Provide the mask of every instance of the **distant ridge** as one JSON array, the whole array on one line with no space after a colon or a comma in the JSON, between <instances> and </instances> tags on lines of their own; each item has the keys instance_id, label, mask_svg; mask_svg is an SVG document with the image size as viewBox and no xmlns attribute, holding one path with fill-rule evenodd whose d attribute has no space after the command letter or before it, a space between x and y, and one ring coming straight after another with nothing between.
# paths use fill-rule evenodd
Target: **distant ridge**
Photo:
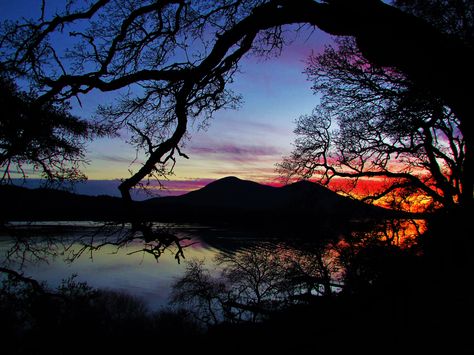
<instances>
[{"instance_id":1,"label":"distant ridge","mask_svg":"<svg viewBox=\"0 0 474 355\"><path fill-rule=\"evenodd\" d=\"M180 196L160 197L134 203L134 215L145 219L163 221L187 221L211 223L215 222L228 221L244 224L248 222L257 223L273 223L308 220L307 221L334 219L345 220L356 218L382 218L394 214L394 212L342 196L318 184L307 181L302 181L281 187L269 186L231 176L217 180L200 189ZM128 219L128 211L120 198L107 196L86 196L58 190L44 189L29 189L16 186L0 186L0 197L2 201L0 205L1 220L86 220Z\"/></svg>"},{"instance_id":2,"label":"distant ridge","mask_svg":"<svg viewBox=\"0 0 474 355\"><path fill-rule=\"evenodd\" d=\"M44 188L31 189L12 185L2 185L0 188L0 221L5 220L21 220L25 221L40 220L105 220L123 218L126 216L125 206L121 198L104 195L95 196L81 195L66 191L54 189Z\"/></svg>"},{"instance_id":3,"label":"distant ridge","mask_svg":"<svg viewBox=\"0 0 474 355\"><path fill-rule=\"evenodd\" d=\"M163 217L171 215L182 215L192 219L203 220L215 218L239 220L243 218L254 220L292 220L304 218L320 219L334 216L348 218L376 218L387 216L394 212L342 196L318 184L305 180L281 187L274 187L232 177L227 177L215 181L200 189L181 196L157 198L150 199L141 203L151 211L158 213Z\"/></svg>"},{"instance_id":4,"label":"distant ridge","mask_svg":"<svg viewBox=\"0 0 474 355\"><path fill-rule=\"evenodd\" d=\"M242 180L236 177L230 176L212 182L198 190L192 191L186 194L179 196L156 198L142 202L146 204L150 203L158 206L167 203L200 207L236 208L249 209L257 209L263 206L265 200L272 197L272 193L276 188L267 185L263 185L252 181Z\"/></svg>"}]
</instances>

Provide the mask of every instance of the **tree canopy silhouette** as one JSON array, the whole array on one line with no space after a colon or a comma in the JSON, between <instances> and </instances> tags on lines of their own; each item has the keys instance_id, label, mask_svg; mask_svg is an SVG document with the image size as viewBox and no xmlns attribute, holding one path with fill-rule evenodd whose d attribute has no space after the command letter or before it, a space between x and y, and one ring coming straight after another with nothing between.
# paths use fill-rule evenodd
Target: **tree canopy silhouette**
<instances>
[{"instance_id":1,"label":"tree canopy silhouette","mask_svg":"<svg viewBox=\"0 0 474 355\"><path fill-rule=\"evenodd\" d=\"M167 173L177 154L187 157L181 150L189 120L204 120L223 107L236 107L240 97L229 91L226 85L231 81L242 57L248 53L263 55L279 51L286 44L281 26L293 24L316 26L333 35L354 37L363 56L373 64L395 68L416 84L440 97L459 119L466 145L465 176L472 181L473 171L473 145L472 118L474 109L469 99L472 93L474 50L466 42L441 31L420 18L377 0L340 1L284 0L154 1L99 0L86 3L71 3L60 13L48 17L44 5L39 18L4 24L0 41L2 66L17 79L27 79L40 94L38 104L51 101L65 102L96 90L121 92L122 96L114 106L101 107L100 112L109 122L112 128L128 127L134 135L133 143L145 153L146 161L141 168L120 185L123 198L131 200L130 189L149 175ZM465 186L466 194L472 197L472 186Z\"/></svg>"},{"instance_id":2,"label":"tree canopy silhouette","mask_svg":"<svg viewBox=\"0 0 474 355\"><path fill-rule=\"evenodd\" d=\"M290 156L286 157L279 167L280 172L288 178L299 176L306 178L314 177L324 184L329 184L334 178L352 179L341 188L348 193L355 188L355 193L360 195L359 178L379 182L378 188L364 193L364 200L383 200L394 207L407 208L413 203L419 208L422 204L426 208L438 206L451 207L457 202L468 200L470 196L464 196L464 186L470 183L464 175L466 147L457 117L439 98L420 88L395 69L374 66L363 57L352 39L337 40L338 48L328 47L322 54L313 56L308 60L307 74L313 82L313 90L322 96L321 102L311 115L301 116L297 121L295 148Z\"/></svg>"},{"instance_id":3,"label":"tree canopy silhouette","mask_svg":"<svg viewBox=\"0 0 474 355\"><path fill-rule=\"evenodd\" d=\"M394 5L401 9L425 20L442 32L451 36L456 37L471 47L474 40L474 4L468 0L459 0L455 1L445 0L394 0Z\"/></svg>"},{"instance_id":4,"label":"tree canopy silhouette","mask_svg":"<svg viewBox=\"0 0 474 355\"><path fill-rule=\"evenodd\" d=\"M310 116L303 116L297 121L295 149L280 165L280 171L287 176L300 175L307 178L315 174L325 183L336 177L352 178L355 186L360 178L386 179L385 187L375 194L364 197L369 200L384 198L391 193L395 195L393 201L400 203L411 199L420 202L420 198L428 198L430 207L437 205L450 207L457 203L468 204L472 202L472 178L469 174L471 161L467 158L471 153L463 136L467 133L453 110L446 106L446 102L431 89L424 87L396 68L375 65L364 57L353 39L337 40L338 49L327 47L323 54L311 57L308 62L307 73L314 84L313 91L322 94L322 102ZM451 38L464 42L468 47L473 48L474 8L469 2L424 1L394 1L402 9L426 20L438 30Z\"/></svg>"},{"instance_id":5,"label":"tree canopy silhouette","mask_svg":"<svg viewBox=\"0 0 474 355\"><path fill-rule=\"evenodd\" d=\"M85 176L80 169L85 160L85 142L102 133L98 126L92 123L74 116L70 114L68 103L49 101L42 104L37 104L35 94L23 92L7 77L0 74L0 102L3 112L0 118L0 182L8 182L14 177L26 177L28 174L25 168L32 168L34 173L38 172L50 182L83 180Z\"/></svg>"}]
</instances>

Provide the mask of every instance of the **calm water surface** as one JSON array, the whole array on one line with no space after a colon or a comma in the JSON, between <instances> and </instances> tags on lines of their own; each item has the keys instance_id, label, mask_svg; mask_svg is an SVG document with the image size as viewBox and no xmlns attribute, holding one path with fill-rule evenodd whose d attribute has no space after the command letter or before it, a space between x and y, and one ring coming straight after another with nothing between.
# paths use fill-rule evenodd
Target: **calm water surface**
<instances>
[{"instance_id":1,"label":"calm water surface","mask_svg":"<svg viewBox=\"0 0 474 355\"><path fill-rule=\"evenodd\" d=\"M97 226L90 222L69 223L61 222L62 230L58 231L52 224L43 222L28 225L30 236L27 241L20 238L34 248L40 249L46 245L48 249L64 255L49 256L38 255L44 260L37 260L30 252L26 254L27 259L21 267L19 261L23 259L22 249L26 246L20 243L20 250L7 261L7 256L15 245L15 240L5 232L0 235L0 249L2 264L17 270L21 269L25 275L40 281L46 281L50 287L56 287L65 279L76 273L78 281L86 281L90 286L98 288L119 291L135 295L144 300L151 309L158 309L167 305L172 283L184 273L187 263L194 259L204 260L207 266L214 268L214 258L219 250L209 245L199 235L216 231L206 227L179 225L168 226L180 237L190 237L191 239L182 243L189 246L184 248L185 259L181 258L179 263L175 258L176 248L170 247L156 260L151 254L140 251L144 246L144 242L134 241L124 247L118 248L112 245L106 245L95 251L86 251L72 262L65 260L67 254L81 249L80 238L88 239ZM17 223L14 229L26 231L27 224ZM63 244L68 246L65 254ZM62 243L52 244L60 239Z\"/></svg>"},{"instance_id":2,"label":"calm water surface","mask_svg":"<svg viewBox=\"0 0 474 355\"><path fill-rule=\"evenodd\" d=\"M283 237L286 241L297 240L291 235L272 232L234 230L195 225L158 224L154 225L184 240L180 244L185 246L184 257L178 262L175 257L178 248L172 246L165 249L157 260L152 253L142 251L157 245L154 241L144 242L142 238L130 240L123 246L123 236L131 236L129 226L107 226L103 224L91 222L45 222L27 223L17 222L11 224L0 233L0 265L23 272L25 276L31 277L39 281L45 281L51 288L55 288L64 280L76 274L76 281L86 281L91 287L124 292L138 297L146 302L150 309L155 310L168 305L172 284L184 274L188 262L192 260L203 260L206 268L217 273L220 269L214 258L220 253L228 253L253 246L271 243L272 250L278 250ZM423 229L423 225L418 222L400 220L395 223L391 221L382 228L369 233L372 237L386 239L401 245L410 241ZM307 235L308 239L321 240L320 232L317 227ZM106 244L92 251L88 249L76 256L84 245L92 245L96 247ZM329 261L336 259L330 251L325 257ZM284 253L293 253L286 248ZM73 261L67 260L76 255ZM120 247L109 243L118 243Z\"/></svg>"}]
</instances>

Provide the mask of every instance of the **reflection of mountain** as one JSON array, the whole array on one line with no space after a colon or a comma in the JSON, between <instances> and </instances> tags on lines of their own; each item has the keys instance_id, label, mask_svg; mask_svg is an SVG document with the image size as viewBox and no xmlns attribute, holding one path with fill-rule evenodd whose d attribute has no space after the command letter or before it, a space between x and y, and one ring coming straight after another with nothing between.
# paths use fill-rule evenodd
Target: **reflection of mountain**
<instances>
[{"instance_id":1,"label":"reflection of mountain","mask_svg":"<svg viewBox=\"0 0 474 355\"><path fill-rule=\"evenodd\" d=\"M343 218L380 217L387 215L388 211L341 196L317 184L304 181L278 188L243 180L233 177L228 177L213 182L201 189L181 196L156 198L135 203L134 213L146 219L206 222L231 221L240 223L253 222L277 222L304 218L309 221L322 221ZM79 195L63 191L44 189L31 190L13 186L1 186L0 191L2 202L0 211L4 219L22 219L26 220L43 219L113 219L126 217L124 206L120 198L105 196L91 196Z\"/></svg>"}]
</instances>

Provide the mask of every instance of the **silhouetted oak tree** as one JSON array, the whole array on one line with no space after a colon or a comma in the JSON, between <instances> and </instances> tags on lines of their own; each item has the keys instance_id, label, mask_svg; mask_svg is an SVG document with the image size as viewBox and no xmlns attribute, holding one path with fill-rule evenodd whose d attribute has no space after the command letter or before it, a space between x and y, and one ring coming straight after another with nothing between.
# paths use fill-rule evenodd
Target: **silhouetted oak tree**
<instances>
[{"instance_id":1,"label":"silhouetted oak tree","mask_svg":"<svg viewBox=\"0 0 474 355\"><path fill-rule=\"evenodd\" d=\"M281 172L288 176L299 175L307 178L315 174L325 183L336 177L352 178L355 186L359 178L386 179L385 187L377 194L364 197L370 200L378 199L395 192L396 197L426 196L430 201L429 206L440 205L450 207L457 203L472 204L471 149L464 138L467 133L456 114L436 92L431 89L420 85L409 76L393 67L375 65L363 56L354 40L338 41L338 49L327 48L323 54L311 57L308 63L307 74L314 83L313 89L322 95L322 102L310 116L302 116L297 122L295 150L280 166ZM473 48L474 22L474 6L470 2L395 0L397 6L428 21L438 30L453 39L463 42L468 47Z\"/></svg>"},{"instance_id":2,"label":"silhouetted oak tree","mask_svg":"<svg viewBox=\"0 0 474 355\"><path fill-rule=\"evenodd\" d=\"M67 103L49 101L38 105L35 95L23 92L6 76L0 75L0 106L2 110L0 117L0 182L8 182L14 177L25 177L29 174L24 169L33 169L33 173L39 173L50 182L83 180L85 177L80 168L85 162L85 142L102 133L100 129L94 124L71 115Z\"/></svg>"},{"instance_id":3,"label":"silhouetted oak tree","mask_svg":"<svg viewBox=\"0 0 474 355\"><path fill-rule=\"evenodd\" d=\"M118 103L100 110L114 128L128 127L134 135L136 146L144 150L146 161L141 168L120 185L123 198L130 200L130 189L149 175L165 173L177 155L183 155L180 144L186 135L188 120L204 120L223 107L236 107L239 97L227 89L240 60L247 53L264 54L281 49L285 42L281 29L286 24L305 24L318 27L329 34L354 37L361 52L371 63L385 67L394 67L421 88L425 88L444 101L457 117L466 142L466 176L472 180L474 136L471 123L474 109L469 99L472 95L474 50L463 41L452 37L419 18L377 0L344 1L340 0L265 0L171 1L96 0L84 3L72 2L61 12L49 18L43 5L39 18L4 24L0 41L1 61L6 70L17 78L27 79L41 95L38 99L39 104L53 100L64 102L95 90L121 92L122 96Z\"/></svg>"},{"instance_id":4,"label":"silhouetted oak tree","mask_svg":"<svg viewBox=\"0 0 474 355\"><path fill-rule=\"evenodd\" d=\"M352 183L341 188L347 192L356 187L359 179L385 181L374 193L366 192L365 200L376 200L390 196L393 203L413 202L418 203L423 199L427 200L425 207L443 206L450 207L461 201L468 200L470 196L464 196L464 186L471 183L465 175L466 167L466 145L460 127L460 121L441 99L418 87L404 75L395 69L374 66L363 57L352 39L337 40L338 48L327 47L324 53L311 57L308 62L307 74L314 84L312 89L322 96L321 104L309 115L300 117L297 121L295 149L279 166L280 172L289 178L300 176L307 178L314 176L324 183L328 183L335 178L350 178Z\"/></svg>"}]
</instances>

